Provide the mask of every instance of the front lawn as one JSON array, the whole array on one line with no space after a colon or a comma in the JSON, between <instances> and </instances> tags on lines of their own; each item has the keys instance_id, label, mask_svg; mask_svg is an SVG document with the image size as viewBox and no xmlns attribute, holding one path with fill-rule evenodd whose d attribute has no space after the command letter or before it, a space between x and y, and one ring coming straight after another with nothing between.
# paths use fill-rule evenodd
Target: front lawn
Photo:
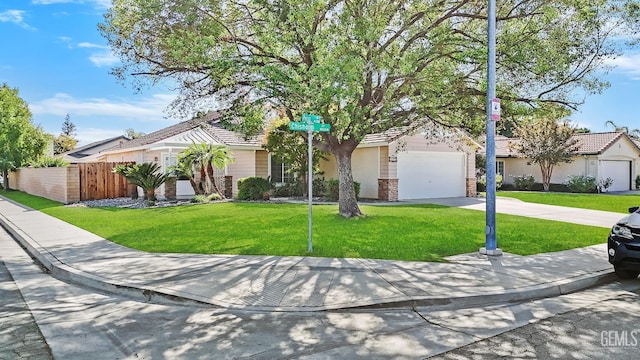
<instances>
[{"instance_id":1,"label":"front lawn","mask_svg":"<svg viewBox=\"0 0 640 360\"><path fill-rule=\"evenodd\" d=\"M599 210L623 213L627 213L629 207L636 206L640 206L640 195L621 195L599 194L586 194L568 193L546 192L510 191L498 191L497 196L516 198L526 202L554 205L588 209Z\"/></svg>"},{"instance_id":2,"label":"front lawn","mask_svg":"<svg viewBox=\"0 0 640 360\"><path fill-rule=\"evenodd\" d=\"M21 193L0 191L0 194L92 232L121 245L150 252L307 256L307 206L299 204L248 203L237 202L141 209L67 207L55 202ZM429 261L442 261L445 256L476 251L485 244L485 212L426 204L394 206L361 206L366 217L347 220L337 214L337 207L332 205L314 206L314 252L310 255L321 257L345 257ZM556 251L602 243L606 240L607 229L497 214L497 228L498 244L504 251L524 255Z\"/></svg>"}]
</instances>

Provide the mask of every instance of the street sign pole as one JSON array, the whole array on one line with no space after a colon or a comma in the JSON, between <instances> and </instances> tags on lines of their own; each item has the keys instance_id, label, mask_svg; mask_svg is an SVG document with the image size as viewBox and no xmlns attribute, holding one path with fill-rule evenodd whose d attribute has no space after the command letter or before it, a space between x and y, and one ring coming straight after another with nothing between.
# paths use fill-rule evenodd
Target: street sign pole
<instances>
[{"instance_id":1,"label":"street sign pole","mask_svg":"<svg viewBox=\"0 0 640 360\"><path fill-rule=\"evenodd\" d=\"M310 123L308 126L308 191L308 213L308 252L313 252L312 235L312 226L313 222L312 217L312 198L313 166L312 162L313 158L312 149L312 144L313 132L314 128Z\"/></svg>"},{"instance_id":2,"label":"street sign pole","mask_svg":"<svg viewBox=\"0 0 640 360\"><path fill-rule=\"evenodd\" d=\"M323 124L319 115L303 114L302 117L302 122L289 122L289 129L293 131L306 131L308 135L308 213L308 251L313 252L312 235L312 227L313 223L312 219L313 171L313 149L312 144L313 134L315 131L324 132L329 132L331 128L330 124Z\"/></svg>"},{"instance_id":3,"label":"street sign pole","mask_svg":"<svg viewBox=\"0 0 640 360\"><path fill-rule=\"evenodd\" d=\"M496 123L500 116L499 109L499 101L496 97L496 0L489 0L488 5L488 59L487 82L486 119L486 137L487 135L486 147L486 241L485 247L480 249L480 253L488 255L502 255L502 251L497 247L496 232L496 169L495 146L495 135Z\"/></svg>"}]
</instances>

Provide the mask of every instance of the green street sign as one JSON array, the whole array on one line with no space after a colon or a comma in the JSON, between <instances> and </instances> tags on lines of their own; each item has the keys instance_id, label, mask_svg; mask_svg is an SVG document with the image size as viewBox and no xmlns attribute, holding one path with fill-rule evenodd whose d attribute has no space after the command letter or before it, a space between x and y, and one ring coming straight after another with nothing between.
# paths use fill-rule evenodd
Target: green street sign
<instances>
[{"instance_id":1,"label":"green street sign","mask_svg":"<svg viewBox=\"0 0 640 360\"><path fill-rule=\"evenodd\" d=\"M303 114L302 117L302 122L311 123L320 123L321 119L319 115L307 114Z\"/></svg>"},{"instance_id":2,"label":"green street sign","mask_svg":"<svg viewBox=\"0 0 640 360\"><path fill-rule=\"evenodd\" d=\"M308 131L308 129L310 125L306 123L300 122L290 122L289 125L290 130L297 131Z\"/></svg>"},{"instance_id":3,"label":"green street sign","mask_svg":"<svg viewBox=\"0 0 640 360\"><path fill-rule=\"evenodd\" d=\"M331 127L330 124L323 124L315 123L314 126L314 131L325 132L329 132Z\"/></svg>"},{"instance_id":4,"label":"green street sign","mask_svg":"<svg viewBox=\"0 0 640 360\"><path fill-rule=\"evenodd\" d=\"M290 122L289 125L289 129L293 131L308 131L310 126L311 126L313 131L318 132L329 132L331 127L330 124L314 123L310 124L302 122Z\"/></svg>"}]
</instances>

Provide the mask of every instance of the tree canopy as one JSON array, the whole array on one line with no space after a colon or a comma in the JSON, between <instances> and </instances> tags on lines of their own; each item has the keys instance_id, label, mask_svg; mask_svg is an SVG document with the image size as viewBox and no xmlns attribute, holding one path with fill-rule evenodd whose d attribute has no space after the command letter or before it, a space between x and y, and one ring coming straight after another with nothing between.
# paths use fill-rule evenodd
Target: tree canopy
<instances>
[{"instance_id":1,"label":"tree canopy","mask_svg":"<svg viewBox=\"0 0 640 360\"><path fill-rule=\"evenodd\" d=\"M525 121L515 129L515 133L519 138L519 142L511 143L511 147L515 149L521 156L527 159L529 164L537 164L540 166L544 191L549 191L552 173L555 166L561 163L570 163L578 150L578 140L572 136L576 132L568 120L564 120L558 119L561 115L556 112L550 111L545 117L539 118L530 118Z\"/></svg>"},{"instance_id":2,"label":"tree canopy","mask_svg":"<svg viewBox=\"0 0 640 360\"><path fill-rule=\"evenodd\" d=\"M482 133L486 100L487 26L487 1L452 0L448 1L428 0L394 1L382 0L262 0L233 1L174 0L114 0L99 29L123 64L112 71L118 77L139 87L166 80L177 86L181 93L174 103L174 110L185 113L217 103L229 107L227 114L247 132L263 126L262 109L283 108L290 120L299 120L302 113L318 114L331 126L331 132L323 134L313 143L336 157L340 182L339 212L347 217L360 215L352 184L351 155L365 135L407 125L428 129L436 125L462 128L474 133ZM502 101L504 119L519 115L545 101L576 109L585 93L597 93L608 85L595 76L595 71L620 51L614 36L622 21L638 19L636 0L506 0L498 2L497 92Z\"/></svg>"},{"instance_id":3,"label":"tree canopy","mask_svg":"<svg viewBox=\"0 0 640 360\"><path fill-rule=\"evenodd\" d=\"M8 172L37 160L38 157L42 155L48 142L48 138L42 129L32 123L32 116L27 104L20 96L17 88L11 88L5 83L0 88L0 170L3 176L3 182L5 189L9 189Z\"/></svg>"}]
</instances>

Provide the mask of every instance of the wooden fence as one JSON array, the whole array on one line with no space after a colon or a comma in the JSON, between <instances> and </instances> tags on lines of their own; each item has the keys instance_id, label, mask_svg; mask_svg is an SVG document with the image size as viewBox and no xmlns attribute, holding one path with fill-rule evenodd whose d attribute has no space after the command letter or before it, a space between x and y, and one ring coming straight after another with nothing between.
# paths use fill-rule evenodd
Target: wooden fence
<instances>
[{"instance_id":1,"label":"wooden fence","mask_svg":"<svg viewBox=\"0 0 640 360\"><path fill-rule=\"evenodd\" d=\"M135 190L135 186L129 184L124 176L113 172L113 168L117 165L126 163L108 162L98 162L94 163L79 163L80 191L80 201L106 199L131 196L132 186Z\"/></svg>"}]
</instances>

